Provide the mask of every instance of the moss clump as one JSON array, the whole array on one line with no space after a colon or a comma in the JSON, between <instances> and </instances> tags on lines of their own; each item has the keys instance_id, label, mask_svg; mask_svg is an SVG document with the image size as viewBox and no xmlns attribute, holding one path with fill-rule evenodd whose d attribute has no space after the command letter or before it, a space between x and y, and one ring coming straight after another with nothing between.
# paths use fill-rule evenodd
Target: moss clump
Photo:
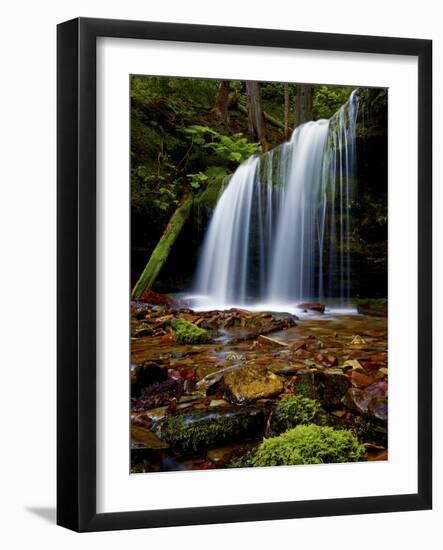
<instances>
[{"instance_id":1,"label":"moss clump","mask_svg":"<svg viewBox=\"0 0 443 550\"><path fill-rule=\"evenodd\" d=\"M293 396L285 396L279 402L272 416L271 425L271 435L277 435L290 429L300 424L308 424L313 422L320 408L319 403L312 399L298 395Z\"/></svg>"},{"instance_id":2,"label":"moss clump","mask_svg":"<svg viewBox=\"0 0 443 550\"><path fill-rule=\"evenodd\" d=\"M211 337L207 331L190 322L184 319L178 318L173 322L173 329L174 337L175 341L181 344L198 344L207 343L211 341Z\"/></svg>"},{"instance_id":3,"label":"moss clump","mask_svg":"<svg viewBox=\"0 0 443 550\"><path fill-rule=\"evenodd\" d=\"M309 425L300 425L279 436L265 439L255 451L230 464L234 467L245 467L314 464L355 462L365 458L365 449L349 431L343 430L335 430L330 427L322 427L311 424Z\"/></svg>"},{"instance_id":4,"label":"moss clump","mask_svg":"<svg viewBox=\"0 0 443 550\"><path fill-rule=\"evenodd\" d=\"M168 442L175 448L185 453L192 453L240 440L254 439L262 433L265 419L263 410L251 407L235 408L222 407L207 410L198 409L168 417L161 426L160 433L161 439Z\"/></svg>"}]
</instances>

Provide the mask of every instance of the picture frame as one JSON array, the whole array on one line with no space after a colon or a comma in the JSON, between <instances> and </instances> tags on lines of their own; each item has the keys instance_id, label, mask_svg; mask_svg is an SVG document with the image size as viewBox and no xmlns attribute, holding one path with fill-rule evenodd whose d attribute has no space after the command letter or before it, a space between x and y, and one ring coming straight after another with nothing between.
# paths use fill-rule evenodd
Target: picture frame
<instances>
[{"instance_id":1,"label":"picture frame","mask_svg":"<svg viewBox=\"0 0 443 550\"><path fill-rule=\"evenodd\" d=\"M432 502L432 175L432 44L430 40L352 35L168 23L79 18L58 25L57 98L58 264L57 313L58 317L57 390L57 524L79 532L297 518L431 509ZM417 493L272 502L97 513L97 494L97 369L97 243L96 234L97 220L96 147L97 125L97 41L98 37L222 45L370 54L412 56L418 59L418 171L417 176L418 242L418 356L413 358L417 371L417 420L418 426Z\"/></svg>"}]
</instances>

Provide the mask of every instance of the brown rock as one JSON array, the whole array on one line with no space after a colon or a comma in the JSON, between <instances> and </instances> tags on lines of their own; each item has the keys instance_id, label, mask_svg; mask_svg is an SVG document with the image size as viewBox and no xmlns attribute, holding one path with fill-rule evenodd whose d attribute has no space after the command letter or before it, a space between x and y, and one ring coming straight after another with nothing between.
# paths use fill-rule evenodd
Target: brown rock
<instances>
[{"instance_id":1,"label":"brown rock","mask_svg":"<svg viewBox=\"0 0 443 550\"><path fill-rule=\"evenodd\" d=\"M304 340L296 340L296 341L289 344L289 349L294 352L295 352L301 349L306 349L306 341Z\"/></svg>"},{"instance_id":2,"label":"brown rock","mask_svg":"<svg viewBox=\"0 0 443 550\"><path fill-rule=\"evenodd\" d=\"M177 301L165 295L155 292L151 290L146 290L137 300L137 301L154 305L165 305L170 307L178 304Z\"/></svg>"},{"instance_id":3,"label":"brown rock","mask_svg":"<svg viewBox=\"0 0 443 550\"><path fill-rule=\"evenodd\" d=\"M371 385L374 381L374 380L370 377L357 371L353 371L351 375L351 380L353 385L360 388L364 388Z\"/></svg>"},{"instance_id":4,"label":"brown rock","mask_svg":"<svg viewBox=\"0 0 443 550\"><path fill-rule=\"evenodd\" d=\"M336 366L338 362L336 357L334 355L330 354L324 354L320 353L315 356L315 361L321 364L326 367L331 367Z\"/></svg>"},{"instance_id":5,"label":"brown rock","mask_svg":"<svg viewBox=\"0 0 443 550\"><path fill-rule=\"evenodd\" d=\"M131 442L132 446L138 449L149 450L159 450L166 449L169 447L168 443L160 440L154 433L147 429L136 425L131 425Z\"/></svg>"},{"instance_id":6,"label":"brown rock","mask_svg":"<svg viewBox=\"0 0 443 550\"><path fill-rule=\"evenodd\" d=\"M286 348L288 347L286 343L281 342L277 340L263 335L259 335L258 340L258 344L260 348L265 349L281 349Z\"/></svg>"},{"instance_id":7,"label":"brown rock","mask_svg":"<svg viewBox=\"0 0 443 550\"><path fill-rule=\"evenodd\" d=\"M227 372L223 377L223 384L228 398L235 403L245 403L264 398L274 397L282 392L284 388L283 379L265 367L250 365L246 365Z\"/></svg>"},{"instance_id":8,"label":"brown rock","mask_svg":"<svg viewBox=\"0 0 443 550\"><path fill-rule=\"evenodd\" d=\"M373 395L358 388L350 388L347 392L345 398L345 404L349 409L353 410L359 414L363 415L367 415L369 411L369 406L373 398Z\"/></svg>"},{"instance_id":9,"label":"brown rock","mask_svg":"<svg viewBox=\"0 0 443 550\"><path fill-rule=\"evenodd\" d=\"M297 305L297 308L304 310L316 311L317 312L324 313L325 308L325 304L317 303L302 303Z\"/></svg>"}]
</instances>

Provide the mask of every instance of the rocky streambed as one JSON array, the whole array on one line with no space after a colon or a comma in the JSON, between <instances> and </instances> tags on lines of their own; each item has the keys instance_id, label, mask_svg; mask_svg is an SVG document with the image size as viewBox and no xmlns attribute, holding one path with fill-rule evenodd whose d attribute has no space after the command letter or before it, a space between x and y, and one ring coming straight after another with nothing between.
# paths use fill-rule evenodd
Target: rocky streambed
<instances>
[{"instance_id":1,"label":"rocky streambed","mask_svg":"<svg viewBox=\"0 0 443 550\"><path fill-rule=\"evenodd\" d=\"M387 352L387 318L380 316L360 315L316 316L299 320L294 315L236 309L201 313L166 302L161 305L131 303L131 472L155 472L177 470L192 470L287 463L293 464L361 460L387 460L388 371ZM269 462L265 442L272 450L273 462ZM322 443L306 448L305 441L317 442L319 437ZM336 449L347 449L342 455Z\"/></svg>"}]
</instances>

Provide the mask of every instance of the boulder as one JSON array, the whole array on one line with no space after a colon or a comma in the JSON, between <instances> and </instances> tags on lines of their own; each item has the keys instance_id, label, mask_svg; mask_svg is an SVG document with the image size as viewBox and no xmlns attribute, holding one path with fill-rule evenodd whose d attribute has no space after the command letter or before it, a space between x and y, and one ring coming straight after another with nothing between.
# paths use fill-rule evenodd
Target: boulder
<instances>
[{"instance_id":1,"label":"boulder","mask_svg":"<svg viewBox=\"0 0 443 550\"><path fill-rule=\"evenodd\" d=\"M295 394L299 394L309 398L318 400L324 407L331 408L339 406L350 385L349 378L338 369L321 371L314 369L296 376L293 386L293 390Z\"/></svg>"},{"instance_id":2,"label":"boulder","mask_svg":"<svg viewBox=\"0 0 443 550\"><path fill-rule=\"evenodd\" d=\"M193 453L242 440L249 440L256 439L262 436L265 424L265 416L263 408L249 406L245 407L224 407L217 408L196 409L172 415L164 420L160 427L159 435L162 440L170 443L172 447L183 453Z\"/></svg>"},{"instance_id":3,"label":"boulder","mask_svg":"<svg viewBox=\"0 0 443 550\"><path fill-rule=\"evenodd\" d=\"M388 312L387 309L387 304L376 304L365 303L357 305L357 309L358 313L363 315L379 317L387 317Z\"/></svg>"},{"instance_id":4,"label":"boulder","mask_svg":"<svg viewBox=\"0 0 443 550\"><path fill-rule=\"evenodd\" d=\"M228 399L233 402L241 404L246 403L260 399L274 397L282 392L284 388L283 379L264 366L250 365L246 365L237 368L226 373L223 377L223 386Z\"/></svg>"},{"instance_id":5,"label":"boulder","mask_svg":"<svg viewBox=\"0 0 443 550\"><path fill-rule=\"evenodd\" d=\"M165 295L155 292L151 290L147 290L138 298L137 302L147 303L152 305L156 305L172 307L176 306L178 303L177 301Z\"/></svg>"},{"instance_id":6,"label":"boulder","mask_svg":"<svg viewBox=\"0 0 443 550\"><path fill-rule=\"evenodd\" d=\"M141 364L131 366L130 378L131 384L131 394L133 398L139 396L143 388L164 381L168 378L168 372L167 368L159 365L152 361L147 361Z\"/></svg>"},{"instance_id":7,"label":"boulder","mask_svg":"<svg viewBox=\"0 0 443 550\"><path fill-rule=\"evenodd\" d=\"M296 307L303 310L312 311L323 313L324 313L325 309L325 304L317 303L301 303L296 306Z\"/></svg>"},{"instance_id":8,"label":"boulder","mask_svg":"<svg viewBox=\"0 0 443 550\"><path fill-rule=\"evenodd\" d=\"M350 388L345 397L345 403L348 408L369 419L383 424L387 422L388 414L388 405L386 397L380 397L367 391L356 388Z\"/></svg>"},{"instance_id":9,"label":"boulder","mask_svg":"<svg viewBox=\"0 0 443 550\"><path fill-rule=\"evenodd\" d=\"M286 343L277 340L263 335L259 335L257 342L258 342L258 346L263 349L269 350L273 350L274 349L279 350L284 349L288 347Z\"/></svg>"},{"instance_id":10,"label":"boulder","mask_svg":"<svg viewBox=\"0 0 443 550\"><path fill-rule=\"evenodd\" d=\"M132 449L142 450L149 451L157 451L166 449L169 447L168 443L161 440L151 431L145 428L135 425L131 425L131 445Z\"/></svg>"}]
</instances>

